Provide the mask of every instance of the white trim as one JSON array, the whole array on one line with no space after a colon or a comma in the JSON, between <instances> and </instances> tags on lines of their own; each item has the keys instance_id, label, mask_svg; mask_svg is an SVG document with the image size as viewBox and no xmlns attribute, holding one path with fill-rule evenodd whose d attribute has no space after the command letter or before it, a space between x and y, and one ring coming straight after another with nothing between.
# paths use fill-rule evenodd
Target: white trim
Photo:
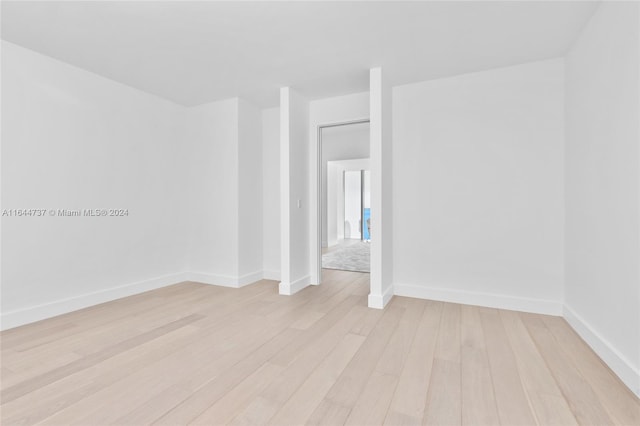
<instances>
[{"instance_id":1,"label":"white trim","mask_svg":"<svg viewBox=\"0 0 640 426\"><path fill-rule=\"evenodd\" d=\"M441 301L455 303L479 306L549 315L561 316L563 311L561 301L519 297L501 294L495 294L424 286L405 284L394 284L394 295L401 296Z\"/></svg>"},{"instance_id":2,"label":"white trim","mask_svg":"<svg viewBox=\"0 0 640 426\"><path fill-rule=\"evenodd\" d=\"M234 276L214 274L199 272L187 272L188 280L201 283L226 287L239 288L253 283L262 279L263 275L262 270L240 276Z\"/></svg>"},{"instance_id":3,"label":"white trim","mask_svg":"<svg viewBox=\"0 0 640 426\"><path fill-rule=\"evenodd\" d=\"M279 282L279 295L292 295L298 292L304 288L310 285L310 275L302 277L295 281L291 283Z\"/></svg>"},{"instance_id":4,"label":"white trim","mask_svg":"<svg viewBox=\"0 0 640 426\"><path fill-rule=\"evenodd\" d=\"M368 308L382 309L385 307L394 295L394 290L392 286L387 289L383 295L371 294L368 295Z\"/></svg>"},{"instance_id":5,"label":"white trim","mask_svg":"<svg viewBox=\"0 0 640 426\"><path fill-rule=\"evenodd\" d=\"M620 379L633 393L640 398L640 371L636 368L617 350L591 326L569 306L564 303L564 317L569 324L576 332L611 369Z\"/></svg>"},{"instance_id":6,"label":"white trim","mask_svg":"<svg viewBox=\"0 0 640 426\"><path fill-rule=\"evenodd\" d=\"M110 301L186 281L189 281L189 274L183 272L154 278L97 291L29 307L2 313L0 329L5 330L78 310Z\"/></svg>"},{"instance_id":7,"label":"white trim","mask_svg":"<svg viewBox=\"0 0 640 426\"><path fill-rule=\"evenodd\" d=\"M261 270L243 275L237 278L237 287L241 287L252 284L263 279L263 272L264 271Z\"/></svg>"},{"instance_id":8,"label":"white trim","mask_svg":"<svg viewBox=\"0 0 640 426\"><path fill-rule=\"evenodd\" d=\"M274 271L264 270L262 274L262 278L266 280L271 280L280 281L280 277L281 275L279 271Z\"/></svg>"},{"instance_id":9,"label":"white trim","mask_svg":"<svg viewBox=\"0 0 640 426\"><path fill-rule=\"evenodd\" d=\"M238 277L231 276L225 275L214 274L199 272L187 272L188 280L190 281L212 285L235 288L238 288Z\"/></svg>"},{"instance_id":10,"label":"white trim","mask_svg":"<svg viewBox=\"0 0 640 426\"><path fill-rule=\"evenodd\" d=\"M239 288L253 283L262 279L264 275L272 274L271 276L280 275L276 272L270 272L257 271L238 277L197 272L185 272L168 275L97 291L81 295L54 301L30 307L4 312L0 316L0 330L4 330L35 322L118 299L182 282L190 281L213 285L235 288Z\"/></svg>"}]
</instances>

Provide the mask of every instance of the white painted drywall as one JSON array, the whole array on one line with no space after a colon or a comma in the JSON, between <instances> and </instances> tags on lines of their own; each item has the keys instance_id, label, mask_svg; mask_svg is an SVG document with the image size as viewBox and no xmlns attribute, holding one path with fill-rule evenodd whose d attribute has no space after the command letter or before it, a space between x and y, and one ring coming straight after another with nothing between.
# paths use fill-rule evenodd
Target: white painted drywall
<instances>
[{"instance_id":1,"label":"white painted drywall","mask_svg":"<svg viewBox=\"0 0 640 426\"><path fill-rule=\"evenodd\" d=\"M2 207L8 209L46 209L47 217L29 218L3 217L2 326L6 328L187 279L235 287L262 279L262 119L260 110L240 98L189 108L179 106L3 41L2 46L3 126ZM48 210L111 209L128 209L128 217L51 217Z\"/></svg>"},{"instance_id":2,"label":"white painted drywall","mask_svg":"<svg viewBox=\"0 0 640 426\"><path fill-rule=\"evenodd\" d=\"M320 284L320 254L319 249L321 242L319 231L321 223L321 218L318 207L318 180L319 176L318 169L318 128L323 125L347 122L359 120L365 120L369 118L369 96L367 92L316 100L309 103L309 185L310 203L309 207L310 219L309 259L311 278L311 284Z\"/></svg>"},{"instance_id":3,"label":"white painted drywall","mask_svg":"<svg viewBox=\"0 0 640 426\"><path fill-rule=\"evenodd\" d=\"M309 141L308 137L309 121L309 102L290 88L281 88L280 113L280 159L281 169L280 173L281 215L281 281L279 287L280 294L290 295L309 285L310 281L309 254L309 161Z\"/></svg>"},{"instance_id":4,"label":"white painted drywall","mask_svg":"<svg viewBox=\"0 0 640 426\"><path fill-rule=\"evenodd\" d=\"M200 274L199 281L216 282L231 281L236 277L239 266L238 257L239 248L238 231L239 182L237 178L238 174L238 99L230 99L188 109L187 136L190 162L188 187L190 195L188 207L189 213L190 240L189 251L189 271Z\"/></svg>"},{"instance_id":5,"label":"white painted drywall","mask_svg":"<svg viewBox=\"0 0 640 426\"><path fill-rule=\"evenodd\" d=\"M2 327L6 328L181 280L186 269L186 208L185 185L188 165L184 147L184 108L169 102L9 43L2 41L2 209L46 209L45 217L2 217ZM128 217L53 217L47 212L52 209L128 209Z\"/></svg>"},{"instance_id":6,"label":"white painted drywall","mask_svg":"<svg viewBox=\"0 0 640 426\"><path fill-rule=\"evenodd\" d=\"M328 240L328 201L327 162L341 160L360 159L369 157L369 124L366 123L343 126L322 128L322 174L323 178L322 185L322 246L327 248Z\"/></svg>"},{"instance_id":7,"label":"white painted drywall","mask_svg":"<svg viewBox=\"0 0 640 426\"><path fill-rule=\"evenodd\" d=\"M582 336L633 391L640 396L640 159L640 117L639 56L640 49L639 8L637 3L603 2L568 54L566 64L566 261L565 316Z\"/></svg>"},{"instance_id":8,"label":"white painted drywall","mask_svg":"<svg viewBox=\"0 0 640 426\"><path fill-rule=\"evenodd\" d=\"M238 152L239 206L238 208L239 222L238 234L239 244L239 267L237 273L240 281L247 282L254 282L262 278L263 262L263 234L262 229L263 221L262 178L262 115L260 110L246 100L240 99L238 103L238 123L239 127Z\"/></svg>"},{"instance_id":9,"label":"white painted drywall","mask_svg":"<svg viewBox=\"0 0 640 426\"><path fill-rule=\"evenodd\" d=\"M395 177L393 173L393 162L392 121L392 90L388 79L382 68L371 68L370 73L370 149L371 171L371 252L370 293L368 297L368 306L380 309L386 305L393 295L393 213L398 208L394 205L393 188ZM413 188L416 183L411 183ZM403 163L400 167L406 167Z\"/></svg>"},{"instance_id":10,"label":"white painted drywall","mask_svg":"<svg viewBox=\"0 0 640 426\"><path fill-rule=\"evenodd\" d=\"M266 279L280 280L280 158L279 107L262 110L262 167L263 179L262 183L263 197L263 274Z\"/></svg>"},{"instance_id":11,"label":"white painted drywall","mask_svg":"<svg viewBox=\"0 0 640 426\"><path fill-rule=\"evenodd\" d=\"M563 61L559 59L533 63L408 85L394 88L393 200L394 218L394 281L396 294L523 310L560 314L563 297L563 238L564 230Z\"/></svg>"},{"instance_id":12,"label":"white painted drywall","mask_svg":"<svg viewBox=\"0 0 640 426\"><path fill-rule=\"evenodd\" d=\"M261 112L245 100L234 98L187 109L187 144L191 166L189 170L189 269L191 279L208 283L235 287L251 283L262 278L262 181Z\"/></svg>"}]
</instances>

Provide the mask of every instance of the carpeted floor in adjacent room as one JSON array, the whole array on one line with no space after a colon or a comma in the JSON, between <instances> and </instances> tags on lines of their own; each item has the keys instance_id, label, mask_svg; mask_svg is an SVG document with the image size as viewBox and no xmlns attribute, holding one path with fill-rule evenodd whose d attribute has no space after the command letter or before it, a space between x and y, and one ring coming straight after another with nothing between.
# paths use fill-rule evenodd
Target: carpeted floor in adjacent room
<instances>
[{"instance_id":1,"label":"carpeted floor in adjacent room","mask_svg":"<svg viewBox=\"0 0 640 426\"><path fill-rule=\"evenodd\" d=\"M342 240L344 241L335 246L328 248L322 257L322 268L370 273L370 243L359 240Z\"/></svg>"}]
</instances>

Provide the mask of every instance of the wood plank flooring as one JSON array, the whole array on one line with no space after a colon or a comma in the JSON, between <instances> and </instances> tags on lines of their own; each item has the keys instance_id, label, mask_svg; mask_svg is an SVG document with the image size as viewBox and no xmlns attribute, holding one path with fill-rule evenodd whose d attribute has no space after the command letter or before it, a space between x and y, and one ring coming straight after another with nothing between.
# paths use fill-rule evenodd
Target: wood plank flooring
<instances>
[{"instance_id":1,"label":"wood plank flooring","mask_svg":"<svg viewBox=\"0 0 640 426\"><path fill-rule=\"evenodd\" d=\"M188 282L133 296L0 333L1 359L0 421L4 425L48 424L57 425L238 424L409 425L535 425L607 424L640 425L640 402L561 318L399 297L395 297L384 311L366 308L369 275L325 269L323 285L310 287L291 297L277 295L277 282L264 280L238 290Z\"/></svg>"}]
</instances>

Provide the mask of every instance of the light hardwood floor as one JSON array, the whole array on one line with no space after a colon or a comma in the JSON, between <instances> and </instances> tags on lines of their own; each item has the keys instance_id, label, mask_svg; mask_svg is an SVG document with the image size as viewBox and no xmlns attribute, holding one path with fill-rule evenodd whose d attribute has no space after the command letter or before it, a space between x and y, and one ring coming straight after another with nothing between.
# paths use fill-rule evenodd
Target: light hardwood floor
<instances>
[{"instance_id":1,"label":"light hardwood floor","mask_svg":"<svg viewBox=\"0 0 640 426\"><path fill-rule=\"evenodd\" d=\"M605 424L640 425L640 403L561 318L397 297L383 310L366 309L369 274L325 270L325 283L289 297L277 295L277 282L263 281L237 290L194 283L182 283L3 332L1 336L1 419L3 425L26 424L87 425L202 424L349 424L356 425L401 424L540 425Z\"/></svg>"}]
</instances>

